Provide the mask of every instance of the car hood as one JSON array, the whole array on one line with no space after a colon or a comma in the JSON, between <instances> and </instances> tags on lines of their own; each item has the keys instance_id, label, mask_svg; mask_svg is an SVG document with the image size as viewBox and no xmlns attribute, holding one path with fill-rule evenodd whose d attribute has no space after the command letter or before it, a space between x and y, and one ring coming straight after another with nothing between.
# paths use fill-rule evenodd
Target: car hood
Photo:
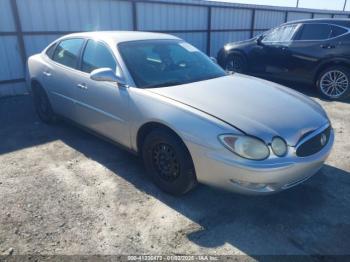
<instances>
[{"instance_id":1,"label":"car hood","mask_svg":"<svg viewBox=\"0 0 350 262\"><path fill-rule=\"evenodd\" d=\"M326 114L320 105L311 99L297 92L277 84L264 80L239 74L233 74L233 75L182 85L149 89L151 91L160 95L182 103L211 115L231 125L247 134L261 138L268 144L274 136L280 136L284 138L290 146L295 146L302 136L323 126L329 122Z\"/></svg>"},{"instance_id":2,"label":"car hood","mask_svg":"<svg viewBox=\"0 0 350 262\"><path fill-rule=\"evenodd\" d=\"M226 44L225 47L226 48L230 49L233 48L240 46L243 46L253 44L251 43L256 42L256 38L252 38L250 39L241 41L231 42Z\"/></svg>"}]
</instances>

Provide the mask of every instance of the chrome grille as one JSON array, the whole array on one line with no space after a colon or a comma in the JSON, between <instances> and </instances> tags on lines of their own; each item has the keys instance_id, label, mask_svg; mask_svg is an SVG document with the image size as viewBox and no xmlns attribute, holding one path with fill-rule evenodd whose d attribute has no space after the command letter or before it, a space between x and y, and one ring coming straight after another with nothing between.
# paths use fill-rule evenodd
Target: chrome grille
<instances>
[{"instance_id":1,"label":"chrome grille","mask_svg":"<svg viewBox=\"0 0 350 262\"><path fill-rule=\"evenodd\" d=\"M327 145L328 141L329 142L331 131L331 126L328 126L326 129L307 140L297 147L296 154L300 157L304 157L312 155L318 152Z\"/></svg>"}]
</instances>

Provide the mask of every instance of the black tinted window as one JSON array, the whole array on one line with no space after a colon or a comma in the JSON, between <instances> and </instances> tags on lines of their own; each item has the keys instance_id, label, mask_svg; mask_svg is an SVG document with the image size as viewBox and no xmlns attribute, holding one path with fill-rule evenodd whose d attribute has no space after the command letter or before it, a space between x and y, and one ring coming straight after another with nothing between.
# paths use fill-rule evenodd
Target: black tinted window
<instances>
[{"instance_id":1,"label":"black tinted window","mask_svg":"<svg viewBox=\"0 0 350 262\"><path fill-rule=\"evenodd\" d=\"M48 48L46 52L46 55L51 58L52 58L53 55L55 50L56 44L54 44Z\"/></svg>"},{"instance_id":2,"label":"black tinted window","mask_svg":"<svg viewBox=\"0 0 350 262\"><path fill-rule=\"evenodd\" d=\"M330 25L324 24L304 24L302 28L301 29L300 34L298 38L300 40L321 40L325 39L330 38L331 34L331 29Z\"/></svg>"},{"instance_id":3,"label":"black tinted window","mask_svg":"<svg viewBox=\"0 0 350 262\"><path fill-rule=\"evenodd\" d=\"M76 68L79 54L81 47L84 41L83 39L69 39L67 40L63 40L57 47L54 54L53 59L55 61L59 63L72 68Z\"/></svg>"},{"instance_id":4,"label":"black tinted window","mask_svg":"<svg viewBox=\"0 0 350 262\"><path fill-rule=\"evenodd\" d=\"M138 87L147 88L177 85L221 77L226 75L225 71L216 64L208 57L192 45L183 41L175 40L145 40L141 41L122 42L118 46L121 54L135 82Z\"/></svg>"},{"instance_id":5,"label":"black tinted window","mask_svg":"<svg viewBox=\"0 0 350 262\"><path fill-rule=\"evenodd\" d=\"M336 37L346 33L347 31L347 30L341 27L337 26L335 26L331 25L331 37Z\"/></svg>"},{"instance_id":6,"label":"black tinted window","mask_svg":"<svg viewBox=\"0 0 350 262\"><path fill-rule=\"evenodd\" d=\"M82 71L89 73L96 69L103 68L109 68L113 70L117 69L116 68L116 63L114 59L114 58L110 52L107 47L106 47L102 44L92 40L89 40L84 52L82 64Z\"/></svg>"}]
</instances>

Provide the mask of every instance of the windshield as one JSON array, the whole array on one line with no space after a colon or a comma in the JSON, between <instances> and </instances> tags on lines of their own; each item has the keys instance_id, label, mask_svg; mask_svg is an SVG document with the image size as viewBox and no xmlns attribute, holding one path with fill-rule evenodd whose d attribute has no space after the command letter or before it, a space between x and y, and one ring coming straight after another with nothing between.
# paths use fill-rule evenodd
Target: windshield
<instances>
[{"instance_id":1,"label":"windshield","mask_svg":"<svg viewBox=\"0 0 350 262\"><path fill-rule=\"evenodd\" d=\"M141 88L147 88L177 85L221 77L226 75L225 71L222 69L207 56L191 45L181 40L146 40L140 41L123 42L118 45L121 55L133 78L137 86Z\"/></svg>"}]
</instances>

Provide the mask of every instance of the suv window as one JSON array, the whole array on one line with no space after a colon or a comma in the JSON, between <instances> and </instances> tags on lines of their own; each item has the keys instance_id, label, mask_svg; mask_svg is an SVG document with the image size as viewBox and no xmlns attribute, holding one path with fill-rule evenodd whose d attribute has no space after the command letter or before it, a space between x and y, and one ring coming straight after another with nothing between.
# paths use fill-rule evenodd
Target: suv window
<instances>
[{"instance_id":1,"label":"suv window","mask_svg":"<svg viewBox=\"0 0 350 262\"><path fill-rule=\"evenodd\" d=\"M265 35L262 41L263 42L283 42L292 40L293 37L295 33L299 27L299 24L291 24L293 25L289 25L278 27L274 29L273 29Z\"/></svg>"},{"instance_id":2,"label":"suv window","mask_svg":"<svg viewBox=\"0 0 350 262\"><path fill-rule=\"evenodd\" d=\"M331 29L330 25L326 24L304 24L301 29L298 38L298 40L322 40L330 38L331 34Z\"/></svg>"},{"instance_id":3,"label":"suv window","mask_svg":"<svg viewBox=\"0 0 350 262\"><path fill-rule=\"evenodd\" d=\"M68 39L60 42L57 47L55 51L53 56L53 60L61 64L72 68L76 68L80 50L84 41L83 39Z\"/></svg>"},{"instance_id":4,"label":"suv window","mask_svg":"<svg viewBox=\"0 0 350 262\"><path fill-rule=\"evenodd\" d=\"M344 34L349 30L347 30L344 28L338 26L332 25L331 26L331 36L330 36L331 38L339 36Z\"/></svg>"},{"instance_id":5,"label":"suv window","mask_svg":"<svg viewBox=\"0 0 350 262\"><path fill-rule=\"evenodd\" d=\"M83 57L82 62L82 71L89 73L96 69L103 68L109 68L113 70L116 70L116 66L117 66L116 62L113 56L109 50L104 44L91 40L89 40L86 46Z\"/></svg>"}]
</instances>

